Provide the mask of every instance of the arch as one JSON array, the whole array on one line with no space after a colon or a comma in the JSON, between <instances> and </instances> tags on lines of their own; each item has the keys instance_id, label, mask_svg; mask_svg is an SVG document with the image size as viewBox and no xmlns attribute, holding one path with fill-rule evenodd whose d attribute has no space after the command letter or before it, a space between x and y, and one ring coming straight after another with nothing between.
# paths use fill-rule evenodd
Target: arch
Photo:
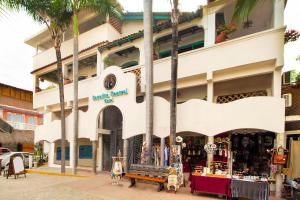
<instances>
[{"instance_id":1,"label":"arch","mask_svg":"<svg viewBox=\"0 0 300 200\"><path fill-rule=\"evenodd\" d=\"M122 64L121 67L123 69L131 67L138 65L138 61L134 61L136 60L132 61L129 61Z\"/></svg>"},{"instance_id":2,"label":"arch","mask_svg":"<svg viewBox=\"0 0 300 200\"><path fill-rule=\"evenodd\" d=\"M106 106L99 112L97 120L97 125L99 132L97 133L102 134L102 147L98 147L103 149L102 150L102 166L101 166L103 170L108 171L111 169L112 162L111 157L116 156L119 151L123 152L123 141L122 137L123 125L123 116L121 111L117 106L113 105L110 105Z\"/></svg>"}]
</instances>

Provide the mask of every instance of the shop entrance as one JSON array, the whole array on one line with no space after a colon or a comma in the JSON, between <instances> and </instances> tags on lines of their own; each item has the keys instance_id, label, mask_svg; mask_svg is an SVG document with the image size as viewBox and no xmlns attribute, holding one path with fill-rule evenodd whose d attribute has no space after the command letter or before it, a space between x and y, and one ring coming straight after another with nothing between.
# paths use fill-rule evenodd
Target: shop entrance
<instances>
[{"instance_id":1,"label":"shop entrance","mask_svg":"<svg viewBox=\"0 0 300 200\"><path fill-rule=\"evenodd\" d=\"M111 170L112 162L112 157L118 155L116 154L120 151L123 155L123 147L122 132L122 128L123 118L120 109L115 106L109 106L104 109L100 115L99 120L99 128L102 129L109 130L111 134L103 134L103 140L102 161L103 165L102 167L104 171L109 171Z\"/></svg>"}]
</instances>

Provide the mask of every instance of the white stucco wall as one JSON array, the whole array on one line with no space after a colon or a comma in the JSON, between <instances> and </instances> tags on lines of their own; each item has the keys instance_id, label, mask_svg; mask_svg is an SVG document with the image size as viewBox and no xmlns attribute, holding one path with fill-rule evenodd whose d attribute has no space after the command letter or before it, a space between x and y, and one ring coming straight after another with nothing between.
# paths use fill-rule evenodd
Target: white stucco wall
<instances>
[{"instance_id":1,"label":"white stucco wall","mask_svg":"<svg viewBox=\"0 0 300 200\"><path fill-rule=\"evenodd\" d=\"M209 136L213 136L227 131L246 128L253 129L260 129L280 133L284 133L284 99L273 97L252 97L225 104L219 104L211 103L198 99L193 99L181 104L177 105L177 132L182 132L189 131ZM104 100L93 100L92 96L89 97L88 112L79 111L79 138L87 138L91 140L97 140L98 118L100 112L106 107L112 105L119 108L123 117L123 139L129 138L133 136L145 133L146 124L145 113L146 108L145 103L136 103L136 76L132 73L124 73L118 66L113 66L105 69L99 78L95 79L92 85L89 85L90 94L98 95L109 92L104 87L103 83L105 77L109 74L114 74L117 80L116 84L112 91L117 91L127 89L129 94L113 97L113 103L105 103ZM169 116L170 110L168 101L161 97L154 97L154 135L162 138L169 135ZM60 120L55 120L51 121L47 120L45 124L38 127L35 131L35 142L45 140L53 142L61 138L60 125ZM72 139L73 121L73 114L71 113L66 119L66 134L69 141Z\"/></svg>"}]
</instances>

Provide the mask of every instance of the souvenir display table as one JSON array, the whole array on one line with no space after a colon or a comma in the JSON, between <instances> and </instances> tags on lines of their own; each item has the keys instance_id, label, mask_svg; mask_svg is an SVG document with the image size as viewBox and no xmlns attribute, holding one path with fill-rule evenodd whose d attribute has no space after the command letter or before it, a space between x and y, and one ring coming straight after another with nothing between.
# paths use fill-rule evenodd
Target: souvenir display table
<instances>
[{"instance_id":1,"label":"souvenir display table","mask_svg":"<svg viewBox=\"0 0 300 200\"><path fill-rule=\"evenodd\" d=\"M230 178L214 176L208 176L196 175L192 174L190 177L191 185L190 184L191 191L192 193L196 192L200 192L212 194L222 195L226 196L226 199L231 199L231 192L230 190L231 180Z\"/></svg>"},{"instance_id":2,"label":"souvenir display table","mask_svg":"<svg viewBox=\"0 0 300 200\"><path fill-rule=\"evenodd\" d=\"M239 198L237 197L243 198L259 200L268 200L269 194L269 185L267 181L258 181L244 180L232 179L231 182L231 189L232 197L235 198Z\"/></svg>"}]
</instances>

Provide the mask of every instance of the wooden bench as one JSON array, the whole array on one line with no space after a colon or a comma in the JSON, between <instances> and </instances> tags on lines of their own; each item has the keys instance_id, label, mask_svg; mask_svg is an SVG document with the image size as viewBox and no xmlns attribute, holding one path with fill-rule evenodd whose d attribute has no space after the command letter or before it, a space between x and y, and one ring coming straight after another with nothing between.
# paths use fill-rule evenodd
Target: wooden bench
<instances>
[{"instance_id":1,"label":"wooden bench","mask_svg":"<svg viewBox=\"0 0 300 200\"><path fill-rule=\"evenodd\" d=\"M164 189L164 183L166 183L167 182L168 172L167 168L163 167L147 165L142 165L132 164L129 170L129 173L126 173L125 177L129 178L131 183L129 187L132 187L136 185L136 180L140 180L158 183L159 184L158 191L160 191Z\"/></svg>"}]
</instances>

